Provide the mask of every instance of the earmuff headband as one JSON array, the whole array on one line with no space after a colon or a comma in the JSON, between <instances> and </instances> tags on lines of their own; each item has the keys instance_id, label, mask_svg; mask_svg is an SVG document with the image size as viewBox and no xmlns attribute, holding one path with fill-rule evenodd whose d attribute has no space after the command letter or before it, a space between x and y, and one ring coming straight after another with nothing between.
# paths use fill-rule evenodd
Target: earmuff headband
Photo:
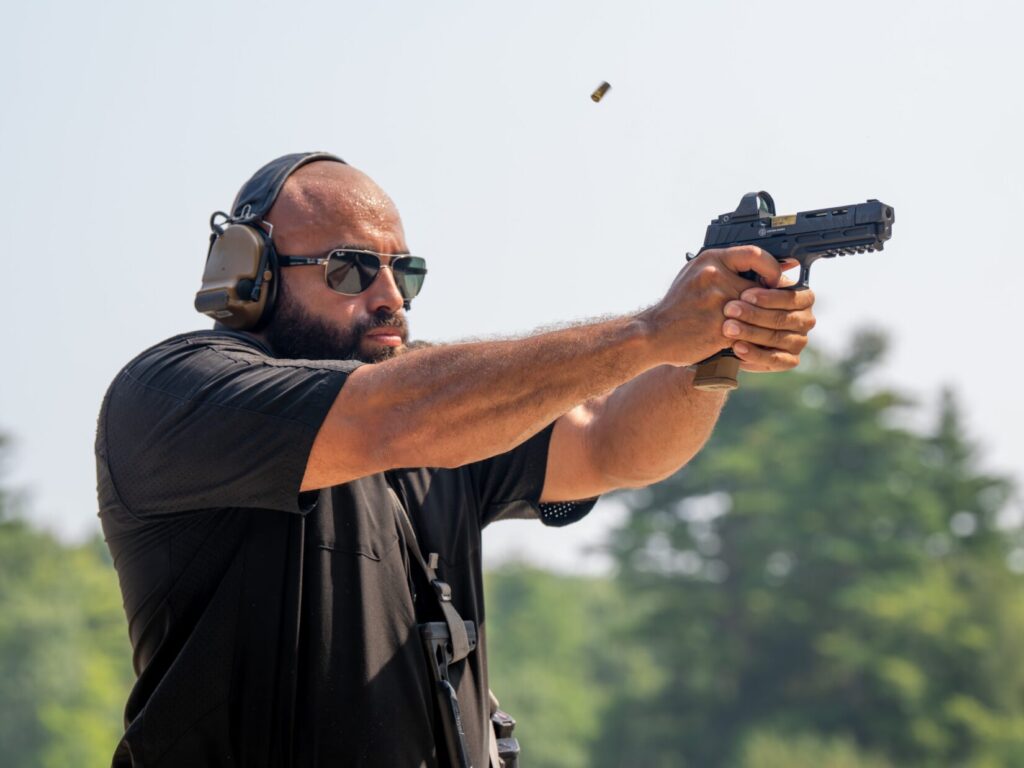
<instances>
[{"instance_id":1,"label":"earmuff headband","mask_svg":"<svg viewBox=\"0 0 1024 768\"><path fill-rule=\"evenodd\" d=\"M331 161L346 164L344 160L332 154L324 152L310 152L284 155L268 163L258 170L243 186L239 191L232 206L232 217L234 221L247 223L253 220L259 220L269 212L289 176L304 165L319 161Z\"/></svg>"}]
</instances>

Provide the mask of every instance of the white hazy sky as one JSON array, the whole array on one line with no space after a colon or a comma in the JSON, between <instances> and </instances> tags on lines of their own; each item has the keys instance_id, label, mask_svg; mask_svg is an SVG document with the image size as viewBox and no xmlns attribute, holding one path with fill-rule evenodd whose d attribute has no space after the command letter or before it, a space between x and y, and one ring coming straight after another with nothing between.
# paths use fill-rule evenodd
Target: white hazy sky
<instances>
[{"instance_id":1,"label":"white hazy sky","mask_svg":"<svg viewBox=\"0 0 1024 768\"><path fill-rule=\"evenodd\" d=\"M1010 2L592 2L265 2L36 2L5 5L0 26L0 155L5 285L1 429L15 438L8 482L29 490L33 518L73 538L97 529L92 445L98 405L111 378L135 353L167 336L207 325L191 308L206 250L209 213L229 205L238 186L261 164L282 153L315 149L334 151L373 176L397 200L412 250L429 258L431 275L410 319L414 336L436 340L523 332L546 323L634 310L660 297L713 216L734 208L743 192L766 188L782 213L879 198L896 208L895 235L885 252L819 263L811 280L819 296L814 344L835 350L863 325L889 330L893 343L882 379L932 402L941 385L958 391L989 468L1024 478L1024 406L1020 395L1019 226L1024 204L1023 6ZM585 527L536 536L536 528L505 524L489 533L489 546L571 565L579 542L597 537L615 511L608 502ZM613 88L599 105L587 97L602 79Z\"/></svg>"}]
</instances>

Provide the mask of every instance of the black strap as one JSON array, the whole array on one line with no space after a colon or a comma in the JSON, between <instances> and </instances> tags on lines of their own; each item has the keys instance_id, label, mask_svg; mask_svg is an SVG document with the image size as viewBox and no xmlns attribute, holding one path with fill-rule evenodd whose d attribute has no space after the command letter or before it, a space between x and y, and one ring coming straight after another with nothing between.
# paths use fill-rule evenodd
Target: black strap
<instances>
[{"instance_id":1,"label":"black strap","mask_svg":"<svg viewBox=\"0 0 1024 768\"><path fill-rule=\"evenodd\" d=\"M400 510L398 516L406 543L407 549L419 564L432 588L448 627L452 646L451 661L454 663L466 658L472 649L464 622L452 603L450 585L440 579L436 571L437 555L432 552L428 558L424 558L412 523L407 512L395 493L390 489Z\"/></svg>"},{"instance_id":2,"label":"black strap","mask_svg":"<svg viewBox=\"0 0 1024 768\"><path fill-rule=\"evenodd\" d=\"M306 152L285 155L269 162L257 171L243 186L237 194L231 210L232 218L244 221L259 220L269 212L288 177L303 165L320 160L333 161L346 164L341 158L326 152Z\"/></svg>"}]
</instances>

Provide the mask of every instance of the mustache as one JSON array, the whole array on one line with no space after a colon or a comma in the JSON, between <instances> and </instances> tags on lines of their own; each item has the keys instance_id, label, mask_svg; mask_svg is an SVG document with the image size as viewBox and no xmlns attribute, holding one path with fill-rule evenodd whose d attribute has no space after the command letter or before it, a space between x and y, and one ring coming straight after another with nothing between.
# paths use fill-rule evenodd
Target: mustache
<instances>
[{"instance_id":1,"label":"mustache","mask_svg":"<svg viewBox=\"0 0 1024 768\"><path fill-rule=\"evenodd\" d=\"M383 311L377 313L375 316L366 320L360 324L359 333L359 338L371 331L378 328L388 328L396 330L404 342L407 340L408 332L408 327L404 315Z\"/></svg>"},{"instance_id":2,"label":"mustache","mask_svg":"<svg viewBox=\"0 0 1024 768\"><path fill-rule=\"evenodd\" d=\"M396 314L385 313L379 314L367 322L365 330L370 330L382 327L389 327L406 330L407 326L404 316Z\"/></svg>"}]
</instances>

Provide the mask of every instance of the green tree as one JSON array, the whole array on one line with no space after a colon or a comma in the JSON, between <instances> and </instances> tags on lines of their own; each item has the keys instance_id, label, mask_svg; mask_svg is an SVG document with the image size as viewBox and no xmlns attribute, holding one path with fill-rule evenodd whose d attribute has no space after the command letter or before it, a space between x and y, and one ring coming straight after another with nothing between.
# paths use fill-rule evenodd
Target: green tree
<instances>
[{"instance_id":1,"label":"green tree","mask_svg":"<svg viewBox=\"0 0 1024 768\"><path fill-rule=\"evenodd\" d=\"M740 765L744 768L893 768L892 764L881 758L867 754L848 738L833 737L823 738L810 734L779 734L768 731L755 731L746 738L743 745Z\"/></svg>"},{"instance_id":2,"label":"green tree","mask_svg":"<svg viewBox=\"0 0 1024 768\"><path fill-rule=\"evenodd\" d=\"M18 516L12 493L0 490L0 748L4 765L13 768L59 768L108 764L122 729L122 710L134 677L130 664L130 651L118 587L105 545L98 537L79 545L66 546L47 533L36 530Z\"/></svg>"},{"instance_id":3,"label":"green tree","mask_svg":"<svg viewBox=\"0 0 1024 768\"><path fill-rule=\"evenodd\" d=\"M581 768L592 765L588 749L597 739L604 711L610 700L629 679L633 686L654 685L653 671L641 653L625 659L613 641L631 621L629 604L610 580L558 575L520 564L510 564L486 574L487 629L491 686L502 704L517 720L516 735L522 743L524 763L535 768Z\"/></svg>"},{"instance_id":4,"label":"green tree","mask_svg":"<svg viewBox=\"0 0 1024 768\"><path fill-rule=\"evenodd\" d=\"M591 755L594 766L736 766L741 745L755 731L848 739L901 765L1024 765L1024 655L1017 640L1024 629L1024 590L1019 576L1004 565L1013 540L996 522L1012 491L1008 480L979 471L975 449L967 442L954 397L944 393L936 428L924 435L905 425L911 402L896 390L871 388L865 383L885 350L882 336L865 332L842 359L817 358L785 376L746 376L742 391L731 397L709 446L676 476L650 489L627 494L631 517L612 539L623 586L642 613L629 644L642 644L657 664L661 682L652 694L621 690Z\"/></svg>"}]
</instances>

